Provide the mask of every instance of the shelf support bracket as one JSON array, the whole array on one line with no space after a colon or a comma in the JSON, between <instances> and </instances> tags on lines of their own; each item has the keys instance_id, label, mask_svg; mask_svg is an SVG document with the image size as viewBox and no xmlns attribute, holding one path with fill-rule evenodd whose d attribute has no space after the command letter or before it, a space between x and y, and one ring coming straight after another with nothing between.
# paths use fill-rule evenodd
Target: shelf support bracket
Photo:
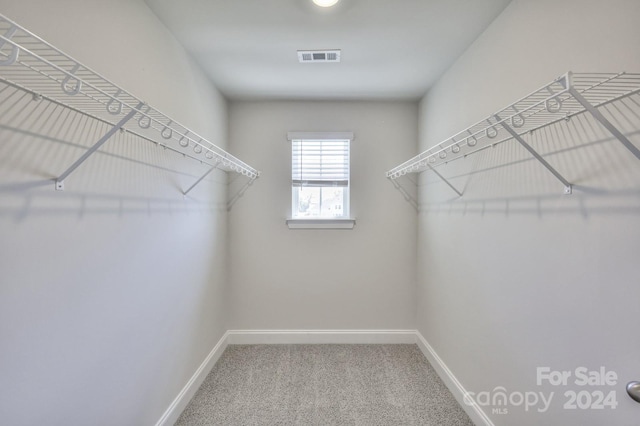
<instances>
[{"instance_id":1,"label":"shelf support bracket","mask_svg":"<svg viewBox=\"0 0 640 426\"><path fill-rule=\"evenodd\" d=\"M455 192L461 197L462 197L463 193L458 190L441 174L434 168L431 165L427 164L430 170L431 170L443 181Z\"/></svg>"},{"instance_id":2,"label":"shelf support bracket","mask_svg":"<svg viewBox=\"0 0 640 426\"><path fill-rule=\"evenodd\" d=\"M203 175L193 184L187 190L183 192L184 197L185 196L196 186L210 174L214 170L219 166L216 165L212 167Z\"/></svg>"},{"instance_id":3,"label":"shelf support bracket","mask_svg":"<svg viewBox=\"0 0 640 426\"><path fill-rule=\"evenodd\" d=\"M256 178L250 178L250 179L227 203L227 211L231 211L231 210L233 206L244 194L247 190L254 182Z\"/></svg>"},{"instance_id":4,"label":"shelf support bracket","mask_svg":"<svg viewBox=\"0 0 640 426\"><path fill-rule=\"evenodd\" d=\"M513 129L496 114L495 117L504 129L515 139L546 168L559 180L564 184L564 194L568 195L572 193L572 184L569 182L554 168L532 147Z\"/></svg>"},{"instance_id":5,"label":"shelf support bracket","mask_svg":"<svg viewBox=\"0 0 640 426\"><path fill-rule=\"evenodd\" d=\"M391 182L395 188L395 189L399 191L407 202L410 203L413 208L418 212L419 210L419 206L415 198L410 195L395 179L389 178L388 178Z\"/></svg>"},{"instance_id":6,"label":"shelf support bracket","mask_svg":"<svg viewBox=\"0 0 640 426\"><path fill-rule=\"evenodd\" d=\"M640 159L640 150L625 136L594 106L575 89L572 86L569 90L570 94L599 122L612 134L632 153L634 154L636 158Z\"/></svg>"},{"instance_id":7,"label":"shelf support bracket","mask_svg":"<svg viewBox=\"0 0 640 426\"><path fill-rule=\"evenodd\" d=\"M141 102L128 113L116 124L84 154L64 172L55 180L56 190L64 190L64 180L96 151L110 138L118 131L137 113L144 104L144 102Z\"/></svg>"}]
</instances>

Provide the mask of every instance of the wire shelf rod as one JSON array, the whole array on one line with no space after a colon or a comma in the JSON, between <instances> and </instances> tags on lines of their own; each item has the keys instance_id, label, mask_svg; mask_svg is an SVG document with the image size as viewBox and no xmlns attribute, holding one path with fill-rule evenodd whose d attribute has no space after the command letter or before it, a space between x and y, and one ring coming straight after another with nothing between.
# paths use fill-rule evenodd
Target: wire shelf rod
<instances>
[{"instance_id":1,"label":"wire shelf rod","mask_svg":"<svg viewBox=\"0 0 640 426\"><path fill-rule=\"evenodd\" d=\"M489 148L493 148L501 144L509 141L513 139L511 135L495 142L491 143L471 151L449 158L445 161L430 166L431 168L435 168L447 165L447 164L467 157ZM587 111L583 109L583 110L570 114L564 117L557 117L554 121L548 122L545 121L542 125L532 128L524 132L519 133L520 137L527 134L531 134L545 127L550 126L563 121L568 121L575 117L585 113ZM621 98L611 99L594 106L599 107L621 100L626 99L633 95L640 93L640 89L639 89ZM633 102L640 107L640 102Z\"/></svg>"},{"instance_id":2,"label":"wire shelf rod","mask_svg":"<svg viewBox=\"0 0 640 426\"><path fill-rule=\"evenodd\" d=\"M123 126L123 131L143 140L173 152L182 156L212 167L216 167L220 164L210 162L174 148L169 145L162 145L157 141ZM42 100L55 105L82 115L91 119L110 126L114 126L116 124L105 119L89 113L84 110L62 103L62 102L44 95L40 95ZM30 94L34 95L35 93L15 83L11 82L3 81L6 85L3 89L0 89L0 93L9 88L9 87L13 87L16 89L16 93L24 92L26 95Z\"/></svg>"},{"instance_id":3,"label":"wire shelf rod","mask_svg":"<svg viewBox=\"0 0 640 426\"><path fill-rule=\"evenodd\" d=\"M484 134L488 128L496 127L498 123L491 123L492 116L481 120L468 128L447 139L448 140L454 140L458 138L466 139L470 137L478 140L484 138ZM418 161L438 155L442 152L446 152L452 145L469 143L461 140L442 148L443 142L429 149L388 172L388 176L397 170L401 169ZM549 94L538 100L537 97L533 104L514 114L508 115L505 120L511 119L514 115L523 115L527 113L548 100L562 95L568 90L564 87L561 92ZM532 95L528 95L511 105L514 105L528 98L530 99ZM538 89L532 94L537 94L543 89ZM559 79L544 88L556 83ZM485 125L489 120L489 126ZM500 111L505 111L508 107ZM478 129L473 131L470 129Z\"/></svg>"},{"instance_id":4,"label":"wire shelf rod","mask_svg":"<svg viewBox=\"0 0 640 426\"><path fill-rule=\"evenodd\" d=\"M640 74L618 73L608 73L574 74L569 72L499 111L421 153L387 172L387 176L393 179L409 173L421 172L427 170L427 163L432 169L455 159L463 158L485 148L474 149L476 144L486 144L490 147L514 138L510 135L501 140L497 137L504 129L499 128L503 124L507 124L520 136L563 120L569 120L574 116L588 111L570 91L575 90L597 108L598 107L640 93ZM450 158L448 154L455 154L463 152ZM487 141L487 139L499 139L496 141ZM496 115L502 118L496 120Z\"/></svg>"},{"instance_id":5,"label":"wire shelf rod","mask_svg":"<svg viewBox=\"0 0 640 426\"><path fill-rule=\"evenodd\" d=\"M78 108L102 116L107 112L120 114L123 108L132 110L141 100L83 64L45 41L41 38L0 14L0 58L2 74L5 81L20 82L25 83L30 91L56 99L59 95L73 96L72 103L61 103L66 106L74 105ZM182 148L191 146L197 154L204 153L207 158L221 159L227 171L234 171L256 179L260 173L247 164L173 119L146 104L133 118L139 122L144 122L144 128L159 132L163 139L178 142ZM186 155L181 149L176 151Z\"/></svg>"}]
</instances>

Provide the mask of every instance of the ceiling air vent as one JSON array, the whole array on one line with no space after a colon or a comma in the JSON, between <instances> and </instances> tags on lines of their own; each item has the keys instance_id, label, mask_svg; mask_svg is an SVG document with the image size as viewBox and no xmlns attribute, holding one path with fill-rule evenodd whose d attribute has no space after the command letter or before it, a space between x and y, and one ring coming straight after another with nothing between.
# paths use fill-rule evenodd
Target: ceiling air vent
<instances>
[{"instance_id":1,"label":"ceiling air vent","mask_svg":"<svg viewBox=\"0 0 640 426\"><path fill-rule=\"evenodd\" d=\"M307 63L330 62L340 62L341 50L319 50L315 51L298 51L298 58L300 63Z\"/></svg>"}]
</instances>

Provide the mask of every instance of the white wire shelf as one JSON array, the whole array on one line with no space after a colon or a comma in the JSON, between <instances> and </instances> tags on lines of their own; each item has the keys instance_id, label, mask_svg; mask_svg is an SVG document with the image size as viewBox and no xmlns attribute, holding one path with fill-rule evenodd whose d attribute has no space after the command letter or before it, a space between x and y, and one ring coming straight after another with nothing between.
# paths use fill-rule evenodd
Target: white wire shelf
<instances>
[{"instance_id":1,"label":"white wire shelf","mask_svg":"<svg viewBox=\"0 0 640 426\"><path fill-rule=\"evenodd\" d=\"M71 173L112 135L121 128L142 138L210 166L228 172L234 172L247 177L252 182L260 176L260 172L188 128L159 111L16 23L0 14L0 84L32 94L34 102L45 99L75 111L113 125L112 130L101 139L81 158L57 179L56 189L63 189L63 181ZM135 125L124 128L127 123ZM193 186L183 193L191 191Z\"/></svg>"},{"instance_id":2,"label":"white wire shelf","mask_svg":"<svg viewBox=\"0 0 640 426\"><path fill-rule=\"evenodd\" d=\"M582 113L589 112L640 160L640 151L598 111L598 107L640 93L640 73L575 73L569 72L510 105L450 137L407 161L388 171L385 175L392 181L409 173L420 173L427 170L432 170L455 190L435 168L457 159L462 158L512 139L519 142L565 185L565 193L571 194L571 184L542 158L522 137L526 134Z\"/></svg>"}]
</instances>

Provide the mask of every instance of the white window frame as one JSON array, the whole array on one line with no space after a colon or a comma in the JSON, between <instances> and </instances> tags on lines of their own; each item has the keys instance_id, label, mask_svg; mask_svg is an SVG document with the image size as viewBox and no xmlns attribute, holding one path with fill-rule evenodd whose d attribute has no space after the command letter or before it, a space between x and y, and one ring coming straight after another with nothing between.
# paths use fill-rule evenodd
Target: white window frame
<instances>
[{"instance_id":1,"label":"white window frame","mask_svg":"<svg viewBox=\"0 0 640 426\"><path fill-rule=\"evenodd\" d=\"M345 216L332 218L300 218L292 217L294 209L293 204L295 198L293 181L291 183L292 192L291 199L292 201L290 215L286 222L290 229L352 229L355 225L355 218L350 217L351 178L349 175L349 180L345 197L344 207L347 212ZM350 148L355 136L352 132L288 132L287 139L291 142L295 140L348 140ZM349 169L351 168L351 164L349 164Z\"/></svg>"}]
</instances>

